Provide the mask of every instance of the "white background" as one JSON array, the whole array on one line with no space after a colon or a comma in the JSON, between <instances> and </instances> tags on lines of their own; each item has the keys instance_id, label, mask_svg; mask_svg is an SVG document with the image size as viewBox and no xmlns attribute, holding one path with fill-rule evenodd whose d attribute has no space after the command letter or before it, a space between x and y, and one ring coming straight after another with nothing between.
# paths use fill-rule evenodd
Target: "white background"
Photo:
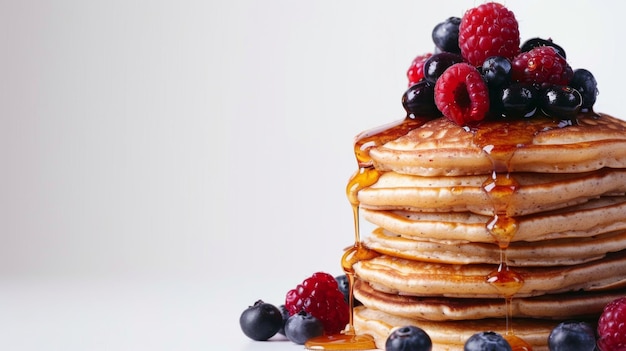
<instances>
[{"instance_id":1,"label":"white background","mask_svg":"<svg viewBox=\"0 0 626 351\"><path fill-rule=\"evenodd\" d=\"M190 1L134 0L124 1L30 0L0 2L0 350L257 350L302 349L287 342L259 343L248 341L238 328L240 312L259 298L280 305L286 291L317 270L340 274L339 257L353 239L351 210L344 194L345 184L356 167L352 151L353 137L360 131L402 118L401 96L406 86L405 72L414 56L433 50L430 35L432 27L449 16L459 16L480 1L308 1L284 0ZM596 110L624 117L624 14L608 1L507 1L518 18L522 40L535 36L550 37L566 49L571 67L591 69L600 84Z\"/></svg>"}]
</instances>

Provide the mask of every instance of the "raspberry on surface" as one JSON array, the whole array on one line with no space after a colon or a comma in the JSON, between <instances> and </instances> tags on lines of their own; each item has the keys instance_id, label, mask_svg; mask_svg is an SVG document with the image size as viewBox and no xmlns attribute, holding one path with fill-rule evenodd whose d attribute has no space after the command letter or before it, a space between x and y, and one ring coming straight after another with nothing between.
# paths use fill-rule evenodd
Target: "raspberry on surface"
<instances>
[{"instance_id":1,"label":"raspberry on surface","mask_svg":"<svg viewBox=\"0 0 626 351\"><path fill-rule=\"evenodd\" d=\"M622 297L611 302L606 305L598 321L597 331L598 337L597 345L600 351L626 351L626 297Z\"/></svg>"},{"instance_id":2,"label":"raspberry on surface","mask_svg":"<svg viewBox=\"0 0 626 351\"><path fill-rule=\"evenodd\" d=\"M504 5L493 2L489 2L468 10L462 18L459 28L459 45L461 53L465 60L474 66L480 66L488 58L494 56L500 56L511 59L519 53L520 49L520 37L518 23L513 12L509 11Z\"/></svg>"},{"instance_id":3,"label":"raspberry on surface","mask_svg":"<svg viewBox=\"0 0 626 351\"><path fill-rule=\"evenodd\" d=\"M484 119L489 111L489 90L480 73L474 66L464 63L460 63L450 66L439 78L435 86L435 103L442 114L457 124L462 126L478 122Z\"/></svg>"},{"instance_id":4,"label":"raspberry on surface","mask_svg":"<svg viewBox=\"0 0 626 351\"><path fill-rule=\"evenodd\" d=\"M291 315L304 311L309 313L313 316L321 321L327 334L336 334L342 331L349 322L349 307L344 299L344 295L340 290L334 276L321 272L317 272L286 294L285 306Z\"/></svg>"},{"instance_id":5,"label":"raspberry on surface","mask_svg":"<svg viewBox=\"0 0 626 351\"><path fill-rule=\"evenodd\" d=\"M519 82L543 85L567 85L573 76L573 71L567 62L553 47L547 46L541 46L531 49L530 51L521 53L512 60L512 79Z\"/></svg>"},{"instance_id":6,"label":"raspberry on surface","mask_svg":"<svg viewBox=\"0 0 626 351\"><path fill-rule=\"evenodd\" d=\"M408 85L409 87L421 81L424 77L424 64L432 55L432 53L427 53L425 54L419 55L415 57L407 71Z\"/></svg>"}]
</instances>

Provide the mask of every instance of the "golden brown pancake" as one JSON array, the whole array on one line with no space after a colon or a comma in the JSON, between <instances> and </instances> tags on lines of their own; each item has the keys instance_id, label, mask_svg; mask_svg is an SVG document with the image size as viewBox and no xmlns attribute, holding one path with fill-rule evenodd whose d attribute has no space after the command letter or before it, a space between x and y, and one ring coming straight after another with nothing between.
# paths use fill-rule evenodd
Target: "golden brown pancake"
<instances>
[{"instance_id":1,"label":"golden brown pancake","mask_svg":"<svg viewBox=\"0 0 626 351\"><path fill-rule=\"evenodd\" d=\"M509 266L554 266L575 265L603 258L607 253L620 251L626 249L626 230L625 230L584 238L568 238L533 242L517 241L509 245L506 252L506 259ZM367 237L363 241L367 247L381 253L391 256L428 262L455 264L499 264L502 258L502 252L498 245L494 244L471 242L446 242L430 240L416 240L394 234L381 228L377 228Z\"/></svg>"},{"instance_id":2,"label":"golden brown pancake","mask_svg":"<svg viewBox=\"0 0 626 351\"><path fill-rule=\"evenodd\" d=\"M355 297L366 306L390 314L418 320L443 321L450 320L470 320L490 318L506 318L507 309L505 298L446 298L430 296L420 297L385 293L374 289L365 282L357 280L354 290ZM616 298L626 296L626 288L601 292L586 293L582 292L571 292L560 294L552 294L535 297L519 298L512 299L509 306L511 314L517 318L550 319L558 320L583 319L599 315L606 304Z\"/></svg>"},{"instance_id":3,"label":"golden brown pancake","mask_svg":"<svg viewBox=\"0 0 626 351\"><path fill-rule=\"evenodd\" d=\"M516 218L518 228L511 241L536 241L552 239L593 236L608 232L626 229L626 197L621 196L598 198L582 204L558 210L550 211ZM430 213L403 211L386 211L362 209L363 218L370 222L387 230L392 233L415 239L457 242L471 242L494 243L497 242L487 229L486 225L492 217L466 212Z\"/></svg>"},{"instance_id":4,"label":"golden brown pancake","mask_svg":"<svg viewBox=\"0 0 626 351\"><path fill-rule=\"evenodd\" d=\"M393 209L423 212L469 212L486 215L494 215L494 207L492 199L483 188L483 184L489 180L488 176L427 177L405 175L392 172L387 172L381 176L375 184L360 191L358 197L362 208L385 210ZM509 175L518 183L507 204L506 214L510 216L527 215L572 206L606 194L623 194L626 190L626 170L606 168L598 171L569 174L517 173Z\"/></svg>"},{"instance_id":5,"label":"golden brown pancake","mask_svg":"<svg viewBox=\"0 0 626 351\"><path fill-rule=\"evenodd\" d=\"M404 295L496 298L503 296L494 286L487 282L487 277L498 269L498 265L481 264L459 265L424 262L383 255L369 260L363 260L354 265L355 272L359 278L371 284L374 288L387 293L396 293ZM546 294L580 290L589 291L602 291L626 286L626 250L616 253L612 253L601 259L573 266L535 267L515 267L514 271L522 277L524 282L515 297L537 296Z\"/></svg>"},{"instance_id":6,"label":"golden brown pancake","mask_svg":"<svg viewBox=\"0 0 626 351\"><path fill-rule=\"evenodd\" d=\"M470 320L437 322L433 321L425 321L392 315L373 309L360 306L355 309L354 316L354 325L357 333L372 335L375 339L378 348L384 350L386 338L393 329L408 325L415 325L427 332L433 343L432 351L463 351L463 346L466 340L474 334L481 331L494 331L503 335L507 333L506 321L499 319ZM521 338L532 346L533 351L548 351L547 341L550 331L559 323L555 321L536 319L520 319L511 320L511 326L516 337Z\"/></svg>"},{"instance_id":7,"label":"golden brown pancake","mask_svg":"<svg viewBox=\"0 0 626 351\"><path fill-rule=\"evenodd\" d=\"M577 124L559 128L559 121L540 117L525 119L483 123L475 130L462 127L445 118L434 119L413 130L406 135L383 145L371 149L370 154L377 169L384 171L394 171L400 173L427 176L447 176L477 174L490 174L494 169L494 159L490 158L491 146L505 145L514 147L515 151L507 155L507 170L511 172L572 173L595 171L604 167L619 168L626 168L626 122L605 114L594 116L582 116L577 119Z\"/></svg>"}]
</instances>

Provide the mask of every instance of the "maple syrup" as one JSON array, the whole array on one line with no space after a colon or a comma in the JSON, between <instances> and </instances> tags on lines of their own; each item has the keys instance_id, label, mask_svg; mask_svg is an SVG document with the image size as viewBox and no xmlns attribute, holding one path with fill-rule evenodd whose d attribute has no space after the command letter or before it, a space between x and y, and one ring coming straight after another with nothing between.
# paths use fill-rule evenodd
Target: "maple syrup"
<instances>
[{"instance_id":1,"label":"maple syrup","mask_svg":"<svg viewBox=\"0 0 626 351\"><path fill-rule=\"evenodd\" d=\"M372 147L381 145L406 134L411 130L423 124L427 120L407 117L403 119L363 133L357 136L354 143L354 152L358 165L358 169L351 177L346 188L346 194L352 207L354 222L354 245L347 249L341 259L341 264L349 283L349 322L342 334L334 335L325 335L308 340L304 345L306 349L313 350L369 350L377 348L373 337L369 335L358 335L354 329L353 320L354 299L353 292L356 277L353 266L361 260L370 259L381 255L362 244L360 237L360 225L358 191L377 182L382 173L374 168L369 152Z\"/></svg>"}]
</instances>

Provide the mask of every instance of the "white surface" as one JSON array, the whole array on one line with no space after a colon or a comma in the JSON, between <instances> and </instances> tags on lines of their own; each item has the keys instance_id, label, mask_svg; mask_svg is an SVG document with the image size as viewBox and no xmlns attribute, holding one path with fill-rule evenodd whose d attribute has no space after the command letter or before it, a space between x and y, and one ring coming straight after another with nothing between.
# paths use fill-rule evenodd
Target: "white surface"
<instances>
[{"instance_id":1,"label":"white surface","mask_svg":"<svg viewBox=\"0 0 626 351\"><path fill-rule=\"evenodd\" d=\"M347 180L356 167L350 145L356 133L403 117L400 98L406 86L404 73L414 56L431 50L430 29L448 16L459 16L476 1L253 1L125 1L31 0L0 3L0 315L0 350L300 350L287 342L254 343L240 333L237 319L244 308L258 299L279 304L288 290L316 270L339 274L339 256L353 238L351 212L343 191ZM548 1L507 2L519 19L522 38L550 36L565 48L573 68L585 67L595 73L601 91L596 110L626 117L623 105L624 56L622 16L616 2Z\"/></svg>"}]
</instances>

